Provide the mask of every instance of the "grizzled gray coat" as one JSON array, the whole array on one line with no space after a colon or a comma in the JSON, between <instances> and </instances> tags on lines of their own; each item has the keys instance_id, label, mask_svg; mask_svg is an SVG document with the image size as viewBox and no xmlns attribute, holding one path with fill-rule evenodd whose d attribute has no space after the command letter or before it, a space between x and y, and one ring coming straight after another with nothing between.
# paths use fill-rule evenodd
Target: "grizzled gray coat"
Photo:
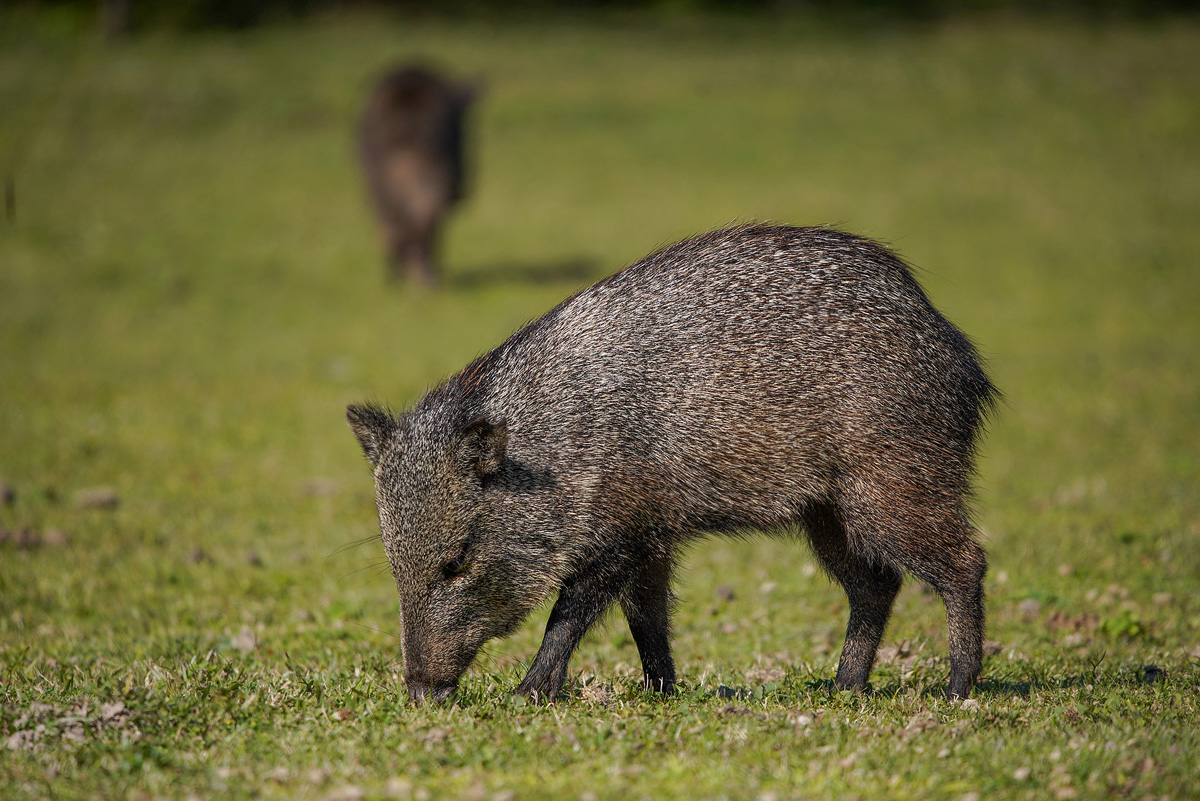
<instances>
[{"instance_id":1,"label":"grizzled gray coat","mask_svg":"<svg viewBox=\"0 0 1200 801\"><path fill-rule=\"evenodd\" d=\"M903 261L875 242L827 228L746 225L700 236L662 250L568 299L439 386L399 418L376 406L351 406L347 416L374 469L383 541L399 590L407 687L413 699L448 696L485 641L511 632L540 602L557 593L543 643L517 692L553 700L567 679L569 657L590 626L614 603L621 605L639 650L647 687L669 692L676 678L669 643L672 565L683 546L706 533L805 533L820 564L847 591L851 614L835 686L864 689L904 571L929 583L945 601L950 637L950 696L966 697L982 667L984 551L974 541L967 500L977 438L996 394L967 338L935 310Z\"/></svg>"}]
</instances>

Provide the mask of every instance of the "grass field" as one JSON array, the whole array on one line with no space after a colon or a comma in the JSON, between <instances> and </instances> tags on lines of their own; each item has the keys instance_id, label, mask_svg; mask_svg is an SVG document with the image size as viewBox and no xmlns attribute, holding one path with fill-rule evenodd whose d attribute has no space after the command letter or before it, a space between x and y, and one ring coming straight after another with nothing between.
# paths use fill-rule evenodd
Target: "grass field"
<instances>
[{"instance_id":1,"label":"grass field","mask_svg":"<svg viewBox=\"0 0 1200 801\"><path fill-rule=\"evenodd\" d=\"M1122 25L995 19L850 31L833 26L663 20L414 23L365 13L233 34L155 35L107 48L57 16L0 11L0 167L15 177L15 215L0 222L0 477L14 493L0 518L0 798L534 798L1186 799L1200 796L1200 91L1200 24L1182 19ZM637 652L619 616L587 639L574 660L569 699L551 707L528 707L508 695L538 645L544 612L480 659L451 706L411 709L403 701L395 593L379 547L370 476L342 416L346 403L375 398L403 405L572 291L666 243L737 219L837 224L890 242L915 265L934 301L978 342L1007 398L984 445L977 509L989 550L989 655L974 699L954 706L939 696L948 669L941 602L914 583L903 591L868 695L831 691L847 606L797 543L712 541L692 552L682 579L675 643L683 691L665 703L637 690ZM447 230L445 286L430 292L383 286L380 250L355 169L349 133L370 75L392 59L420 52L488 84L476 118L474 194Z\"/></svg>"}]
</instances>

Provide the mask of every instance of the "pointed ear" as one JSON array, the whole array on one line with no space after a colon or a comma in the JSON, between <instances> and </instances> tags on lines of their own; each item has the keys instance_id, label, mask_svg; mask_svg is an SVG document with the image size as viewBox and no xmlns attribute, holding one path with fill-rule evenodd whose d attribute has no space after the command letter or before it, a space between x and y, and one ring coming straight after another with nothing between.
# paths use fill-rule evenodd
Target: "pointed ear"
<instances>
[{"instance_id":1,"label":"pointed ear","mask_svg":"<svg viewBox=\"0 0 1200 801\"><path fill-rule=\"evenodd\" d=\"M473 466L478 477L482 479L494 474L498 471L505 457L508 437L506 424L502 421L491 421L483 417L479 417L465 427L463 439L462 452Z\"/></svg>"},{"instance_id":2,"label":"pointed ear","mask_svg":"<svg viewBox=\"0 0 1200 801\"><path fill-rule=\"evenodd\" d=\"M385 409L373 404L348 406L346 414L347 420L368 459L373 465L377 464L386 442L397 429L398 423Z\"/></svg>"}]
</instances>

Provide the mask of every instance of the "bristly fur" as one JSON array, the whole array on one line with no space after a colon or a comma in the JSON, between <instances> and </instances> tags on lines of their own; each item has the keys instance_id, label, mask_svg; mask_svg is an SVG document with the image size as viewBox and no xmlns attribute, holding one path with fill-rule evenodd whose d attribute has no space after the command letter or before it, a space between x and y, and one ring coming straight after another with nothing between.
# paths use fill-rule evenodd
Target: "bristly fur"
<instances>
[{"instance_id":1,"label":"bristly fur","mask_svg":"<svg viewBox=\"0 0 1200 801\"><path fill-rule=\"evenodd\" d=\"M565 682L570 657L583 635L611 605L620 604L640 652L646 686L669 692L676 678L669 644L672 567L681 547L706 533L804 531L823 569L842 584L850 600L850 621L835 686L863 689L904 571L929 583L944 600L950 632L950 696L966 697L981 669L986 559L970 523L970 485L977 442L998 396L969 340L934 308L905 263L881 244L837 230L749 224L701 235L661 250L569 298L446 381L397 419L375 407L351 407L350 424L374 464L383 541L399 588L408 690L415 699L448 695L485 641L509 633L541 601L557 593L541 649L517 691L552 700Z\"/></svg>"}]
</instances>

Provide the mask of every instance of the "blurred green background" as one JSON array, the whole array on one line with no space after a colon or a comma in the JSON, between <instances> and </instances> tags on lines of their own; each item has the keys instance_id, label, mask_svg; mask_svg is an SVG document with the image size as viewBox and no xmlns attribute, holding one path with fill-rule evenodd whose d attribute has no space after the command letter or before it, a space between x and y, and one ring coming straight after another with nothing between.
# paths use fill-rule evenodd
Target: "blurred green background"
<instances>
[{"instance_id":1,"label":"blurred green background","mask_svg":"<svg viewBox=\"0 0 1200 801\"><path fill-rule=\"evenodd\" d=\"M673 796L1049 797L1195 794L1197 663L1200 658L1200 314L1200 23L1177 5L1073 4L1046 13L1008 4L887 6L637 4L523 8L269 4L248 19L155 16L160 6L134 4L129 34L106 37L94 4L44 3L0 9L0 165L11 194L0 224L0 478L12 496L0 506L0 763L7 797L323 797L347 785L368 795ZM914 584L902 593L872 697L829 697L847 609L798 544L716 541L695 549L682 576L675 648L686 693L679 705L650 703L635 692L636 651L619 619L584 642L567 711L512 709L506 695L535 651L544 614L484 656L452 709L412 711L402 705L394 589L379 548L369 472L342 417L346 403L378 398L401 407L582 285L689 234L748 219L839 226L887 241L916 266L934 302L979 344L1006 399L983 446L977 515L990 552L990 651L980 698L988 718L935 700L945 674L945 624L939 601ZM445 228L445 285L429 292L384 284L382 253L354 156L352 129L372 79L384 66L415 57L487 84L470 131L471 195ZM719 684L758 689L746 718L711 693ZM97 707L120 700L130 713L107 722ZM74 717L90 727L80 743L69 737ZM931 755L955 754L950 776Z\"/></svg>"}]
</instances>

